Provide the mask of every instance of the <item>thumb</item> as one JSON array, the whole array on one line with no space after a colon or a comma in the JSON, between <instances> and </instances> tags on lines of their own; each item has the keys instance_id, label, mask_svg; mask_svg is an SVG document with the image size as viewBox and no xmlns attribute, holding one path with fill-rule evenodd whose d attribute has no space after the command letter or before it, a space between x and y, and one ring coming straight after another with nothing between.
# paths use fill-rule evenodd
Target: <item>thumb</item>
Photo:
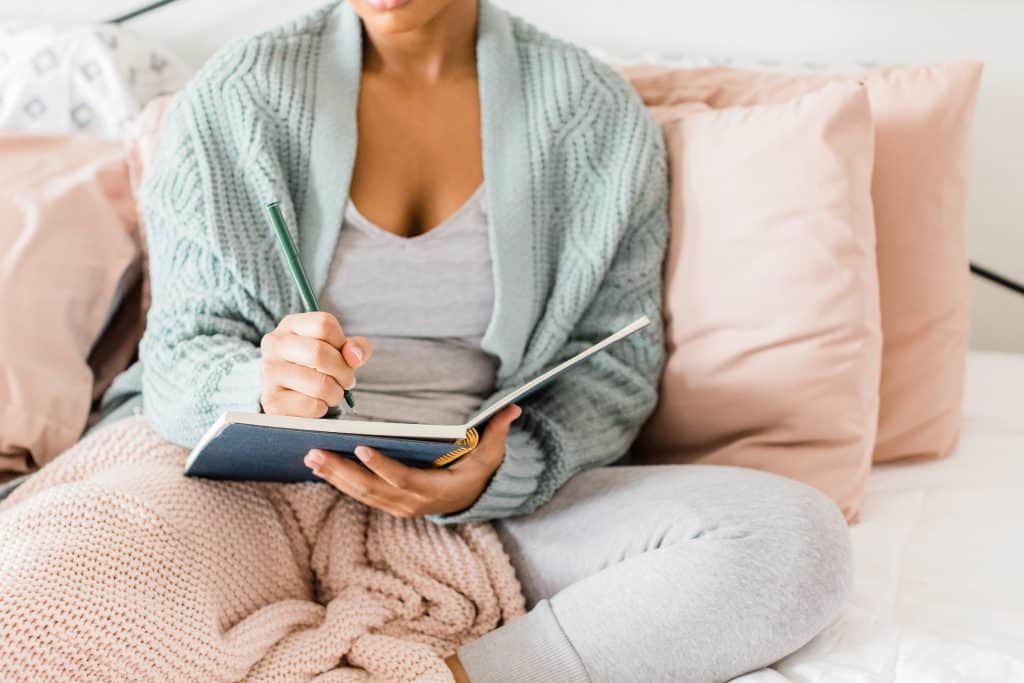
<instances>
[{"instance_id":1,"label":"thumb","mask_svg":"<svg viewBox=\"0 0 1024 683\"><path fill-rule=\"evenodd\" d=\"M485 427L484 432L474 452L479 454L478 457L468 459L464 466L469 472L483 472L488 476L498 467L505 456L506 442L510 428L512 422L519 417L522 412L518 405L511 405L506 407L493 416ZM455 468L461 464L457 462Z\"/></svg>"},{"instance_id":2,"label":"thumb","mask_svg":"<svg viewBox=\"0 0 1024 683\"><path fill-rule=\"evenodd\" d=\"M366 364L372 354L373 348L372 343L367 338L359 336L348 337L341 349L342 355L346 363L352 368L358 368Z\"/></svg>"},{"instance_id":3,"label":"thumb","mask_svg":"<svg viewBox=\"0 0 1024 683\"><path fill-rule=\"evenodd\" d=\"M513 404L506 407L493 416L486 427L483 436L481 440L482 444L499 446L503 449L512 423L522 414L522 409L517 405Z\"/></svg>"}]
</instances>

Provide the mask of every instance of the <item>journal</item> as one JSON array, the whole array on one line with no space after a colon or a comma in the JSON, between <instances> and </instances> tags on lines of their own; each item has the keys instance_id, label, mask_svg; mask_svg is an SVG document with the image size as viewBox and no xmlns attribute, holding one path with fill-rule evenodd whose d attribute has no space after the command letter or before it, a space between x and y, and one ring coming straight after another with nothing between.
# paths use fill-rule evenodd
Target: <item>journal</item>
<instances>
[{"instance_id":1,"label":"journal","mask_svg":"<svg viewBox=\"0 0 1024 683\"><path fill-rule=\"evenodd\" d=\"M360 445L373 447L408 465L425 468L448 466L474 449L478 442L479 435L489 418L506 406L527 397L586 359L650 324L650 320L644 316L483 407L463 425L437 425L350 419L321 419L271 415L247 412L225 412L211 427L192 451L186 465L185 475L226 480L294 482L319 480L303 462L305 454L313 448L334 451L354 459L354 449Z\"/></svg>"}]
</instances>

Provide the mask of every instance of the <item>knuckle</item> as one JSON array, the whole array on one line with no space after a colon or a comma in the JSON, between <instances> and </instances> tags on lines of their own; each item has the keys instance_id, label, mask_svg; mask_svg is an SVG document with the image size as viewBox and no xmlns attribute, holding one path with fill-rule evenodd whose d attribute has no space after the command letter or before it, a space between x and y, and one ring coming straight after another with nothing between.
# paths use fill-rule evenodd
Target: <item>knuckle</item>
<instances>
[{"instance_id":1,"label":"knuckle","mask_svg":"<svg viewBox=\"0 0 1024 683\"><path fill-rule=\"evenodd\" d=\"M327 412L329 408L326 402L325 402L316 398L315 402L314 413L313 412L314 417L323 417Z\"/></svg>"},{"instance_id":2,"label":"knuckle","mask_svg":"<svg viewBox=\"0 0 1024 683\"><path fill-rule=\"evenodd\" d=\"M280 335L276 332L272 332L265 335L261 338L260 346L261 356L265 359L274 359L279 357L281 352Z\"/></svg>"},{"instance_id":3,"label":"knuckle","mask_svg":"<svg viewBox=\"0 0 1024 683\"><path fill-rule=\"evenodd\" d=\"M335 326L333 316L325 312L317 312L310 314L314 316L314 328L317 334L321 338L325 338L333 331Z\"/></svg>"},{"instance_id":4,"label":"knuckle","mask_svg":"<svg viewBox=\"0 0 1024 683\"><path fill-rule=\"evenodd\" d=\"M266 389L271 390L279 386L284 386L281 380L285 374L285 365L277 359L265 357L261 359L260 368L261 378Z\"/></svg>"},{"instance_id":5,"label":"knuckle","mask_svg":"<svg viewBox=\"0 0 1024 683\"><path fill-rule=\"evenodd\" d=\"M284 370L282 364L277 358L264 356L261 360L260 366L261 376L265 380L277 380L281 375ZM274 381L273 384L278 384L279 382Z\"/></svg>"},{"instance_id":6,"label":"knuckle","mask_svg":"<svg viewBox=\"0 0 1024 683\"><path fill-rule=\"evenodd\" d=\"M334 403L336 399L341 398L341 390L336 381L331 376L317 372L316 389L318 396L329 403Z\"/></svg>"},{"instance_id":7,"label":"knuckle","mask_svg":"<svg viewBox=\"0 0 1024 683\"><path fill-rule=\"evenodd\" d=\"M319 369L329 367L331 361L334 354L326 343L318 343L313 353L313 358L314 366Z\"/></svg>"},{"instance_id":8,"label":"knuckle","mask_svg":"<svg viewBox=\"0 0 1024 683\"><path fill-rule=\"evenodd\" d=\"M327 405L321 399L306 396L303 402L303 411L305 415L312 417L319 417L325 414L327 410Z\"/></svg>"},{"instance_id":9,"label":"knuckle","mask_svg":"<svg viewBox=\"0 0 1024 683\"><path fill-rule=\"evenodd\" d=\"M327 456L319 467L319 470L326 475L333 477L335 477L337 469L333 460L330 456ZM321 449L312 449L321 453L324 453Z\"/></svg>"}]
</instances>

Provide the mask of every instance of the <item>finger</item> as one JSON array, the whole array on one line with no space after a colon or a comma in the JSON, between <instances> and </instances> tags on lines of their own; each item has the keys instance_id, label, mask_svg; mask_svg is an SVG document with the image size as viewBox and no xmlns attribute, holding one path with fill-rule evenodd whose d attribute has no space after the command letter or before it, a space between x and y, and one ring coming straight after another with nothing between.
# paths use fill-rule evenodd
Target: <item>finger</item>
<instances>
[{"instance_id":1,"label":"finger","mask_svg":"<svg viewBox=\"0 0 1024 683\"><path fill-rule=\"evenodd\" d=\"M338 350L345 344L346 338L340 324L335 316L327 312L317 311L311 312L291 314L282 319L277 328L279 330L306 337L318 339Z\"/></svg>"},{"instance_id":2,"label":"finger","mask_svg":"<svg viewBox=\"0 0 1024 683\"><path fill-rule=\"evenodd\" d=\"M349 337L342 347L342 354L344 359L350 367L355 368L360 367L370 360L373 350L373 345L367 338L359 336Z\"/></svg>"},{"instance_id":3,"label":"finger","mask_svg":"<svg viewBox=\"0 0 1024 683\"><path fill-rule=\"evenodd\" d=\"M339 405L343 398L343 389L333 377L302 365L282 360L265 360L262 365L263 377L272 385L295 391L320 400L329 406Z\"/></svg>"},{"instance_id":4,"label":"finger","mask_svg":"<svg viewBox=\"0 0 1024 683\"><path fill-rule=\"evenodd\" d=\"M423 472L415 468L407 466L371 447L360 446L355 449L355 454L363 464L382 479L397 489L411 492L420 493L422 488Z\"/></svg>"},{"instance_id":5,"label":"finger","mask_svg":"<svg viewBox=\"0 0 1024 683\"><path fill-rule=\"evenodd\" d=\"M452 472L467 471L478 473L493 473L500 465L505 456L507 439L511 423L521 415L521 410L518 406L513 404L501 410L490 419L476 448L466 457L460 459L447 469Z\"/></svg>"},{"instance_id":6,"label":"finger","mask_svg":"<svg viewBox=\"0 0 1024 683\"><path fill-rule=\"evenodd\" d=\"M304 462L313 472L317 476L326 481L343 493L361 502L374 507L380 507L383 503L379 485L384 482L375 481L370 477L362 476L366 473L346 472L343 465L337 461L342 458L337 454L319 449L312 449L305 455Z\"/></svg>"},{"instance_id":7,"label":"finger","mask_svg":"<svg viewBox=\"0 0 1024 683\"><path fill-rule=\"evenodd\" d=\"M326 480L342 492L359 501L376 508L389 510L403 507L406 495L366 469L335 453L314 448L307 454L305 461L315 474Z\"/></svg>"},{"instance_id":8,"label":"finger","mask_svg":"<svg viewBox=\"0 0 1024 683\"><path fill-rule=\"evenodd\" d=\"M269 342L271 358L284 360L314 369L326 375L332 376L342 388L349 389L355 387L355 376L353 371L337 349L320 340L295 334L287 334L274 335L274 340Z\"/></svg>"},{"instance_id":9,"label":"finger","mask_svg":"<svg viewBox=\"0 0 1024 683\"><path fill-rule=\"evenodd\" d=\"M268 393L267 397L260 400L265 414L320 418L327 413L328 405L323 401L289 389L278 389Z\"/></svg>"}]
</instances>

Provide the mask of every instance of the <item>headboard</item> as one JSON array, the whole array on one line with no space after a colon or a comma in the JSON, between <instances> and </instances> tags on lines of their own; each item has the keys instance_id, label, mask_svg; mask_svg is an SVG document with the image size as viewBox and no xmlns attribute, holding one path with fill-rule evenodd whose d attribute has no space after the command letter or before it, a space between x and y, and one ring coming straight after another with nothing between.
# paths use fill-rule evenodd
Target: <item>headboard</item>
<instances>
[{"instance_id":1,"label":"headboard","mask_svg":"<svg viewBox=\"0 0 1024 683\"><path fill-rule=\"evenodd\" d=\"M493 0L551 32L582 44L622 55L667 54L740 60L744 63L837 65L930 62L970 58L986 61L986 71L976 114L974 170L968 214L968 245L974 277L973 346L1024 352L1024 199L1024 41L1020 41L1020 27L1024 26L1024 3L1014 0L853 0L836 4L810 0L637 0L627 3L617 0ZM95 0L85 4L66 0L38 0L28 12L21 0L0 0L0 14L48 19L93 20L117 18L144 35L150 35L196 66L227 40L266 28L322 4L325 0L219 0L212 2L201 0Z\"/></svg>"}]
</instances>

